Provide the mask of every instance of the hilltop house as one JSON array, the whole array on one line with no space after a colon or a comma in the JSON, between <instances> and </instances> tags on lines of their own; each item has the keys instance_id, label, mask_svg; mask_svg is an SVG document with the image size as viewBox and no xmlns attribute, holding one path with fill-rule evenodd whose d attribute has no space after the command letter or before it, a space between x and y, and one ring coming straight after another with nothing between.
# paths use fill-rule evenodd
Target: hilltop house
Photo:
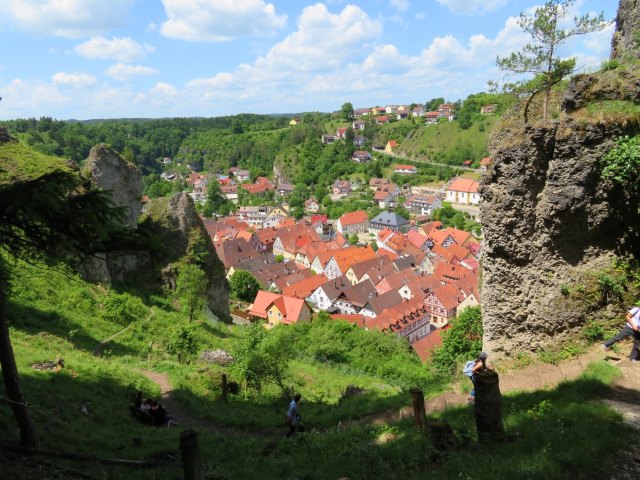
<instances>
[{"instance_id":1,"label":"hilltop house","mask_svg":"<svg viewBox=\"0 0 640 480\"><path fill-rule=\"evenodd\" d=\"M403 175L409 175L417 173L417 167L412 165L395 165L394 168L394 173L395 173Z\"/></svg>"},{"instance_id":2,"label":"hilltop house","mask_svg":"<svg viewBox=\"0 0 640 480\"><path fill-rule=\"evenodd\" d=\"M360 150L356 150L352 155L351 159L357 163L366 163L370 161L371 161L372 157L370 153L366 151Z\"/></svg>"},{"instance_id":3,"label":"hilltop house","mask_svg":"<svg viewBox=\"0 0 640 480\"><path fill-rule=\"evenodd\" d=\"M344 180L336 179L332 186L332 190L334 195L348 195L352 190L352 186L349 180Z\"/></svg>"}]
</instances>

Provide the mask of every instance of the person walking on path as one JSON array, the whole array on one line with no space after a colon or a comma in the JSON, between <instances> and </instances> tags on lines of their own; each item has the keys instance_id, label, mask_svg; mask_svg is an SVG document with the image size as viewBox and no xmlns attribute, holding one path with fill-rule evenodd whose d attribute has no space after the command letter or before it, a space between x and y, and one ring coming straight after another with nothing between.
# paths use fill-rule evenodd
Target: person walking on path
<instances>
[{"instance_id":1,"label":"person walking on path","mask_svg":"<svg viewBox=\"0 0 640 480\"><path fill-rule=\"evenodd\" d=\"M620 331L618 334L603 344L604 350L609 350L612 345L630 336L633 336L633 345L629 357L632 362L638 362L638 355L640 348L640 307L635 306L629 311L626 316L627 323Z\"/></svg>"},{"instance_id":2,"label":"person walking on path","mask_svg":"<svg viewBox=\"0 0 640 480\"><path fill-rule=\"evenodd\" d=\"M289 427L289 431L286 435L287 438L289 438L294 434L296 430L299 432L304 432L304 429L301 423L301 417L299 413L299 403L301 399L301 395L299 393L294 396L294 399L290 402L287 413L287 423Z\"/></svg>"},{"instance_id":3,"label":"person walking on path","mask_svg":"<svg viewBox=\"0 0 640 480\"><path fill-rule=\"evenodd\" d=\"M464 368L464 373L469 377L473 384L473 388L467 400L467 403L475 403L475 394L477 375L478 373L487 368L486 363L486 359L488 358L488 354L485 352L480 352L476 360L467 362Z\"/></svg>"}]
</instances>

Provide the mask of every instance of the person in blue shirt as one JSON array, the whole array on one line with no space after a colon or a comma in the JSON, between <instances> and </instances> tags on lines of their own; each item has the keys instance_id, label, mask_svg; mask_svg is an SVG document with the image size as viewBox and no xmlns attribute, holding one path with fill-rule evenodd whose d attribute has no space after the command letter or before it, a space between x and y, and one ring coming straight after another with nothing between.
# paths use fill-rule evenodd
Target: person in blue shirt
<instances>
[{"instance_id":1,"label":"person in blue shirt","mask_svg":"<svg viewBox=\"0 0 640 480\"><path fill-rule=\"evenodd\" d=\"M638 355L640 348L640 307L635 306L629 311L626 316L627 323L619 333L608 341L604 342L603 346L604 350L609 350L612 345L630 336L634 338L632 349L629 356L631 362L638 362Z\"/></svg>"},{"instance_id":2,"label":"person in blue shirt","mask_svg":"<svg viewBox=\"0 0 640 480\"><path fill-rule=\"evenodd\" d=\"M304 432L304 429L301 423L301 417L299 411L299 403L301 399L301 395L299 393L294 396L294 399L290 402L287 413L287 423L289 427L289 431L286 435L287 438L290 438L296 431L300 432Z\"/></svg>"}]
</instances>

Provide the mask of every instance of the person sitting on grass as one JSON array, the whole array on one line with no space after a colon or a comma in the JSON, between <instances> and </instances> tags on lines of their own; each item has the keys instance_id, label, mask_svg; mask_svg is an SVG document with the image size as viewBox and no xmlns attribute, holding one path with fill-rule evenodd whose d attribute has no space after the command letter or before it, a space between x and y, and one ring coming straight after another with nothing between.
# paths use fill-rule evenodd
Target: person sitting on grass
<instances>
[{"instance_id":1,"label":"person sitting on grass","mask_svg":"<svg viewBox=\"0 0 640 480\"><path fill-rule=\"evenodd\" d=\"M151 409L150 411L152 419L152 425L157 426L162 426L166 425L168 428L172 425L178 425L167 412L163 405L155 400L151 402Z\"/></svg>"}]
</instances>

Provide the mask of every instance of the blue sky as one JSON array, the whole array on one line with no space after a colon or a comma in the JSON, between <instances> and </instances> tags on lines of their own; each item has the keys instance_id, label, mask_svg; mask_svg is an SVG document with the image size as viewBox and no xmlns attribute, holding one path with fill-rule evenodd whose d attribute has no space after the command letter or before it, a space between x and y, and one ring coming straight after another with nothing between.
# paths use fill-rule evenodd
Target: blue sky
<instances>
[{"instance_id":1,"label":"blue sky","mask_svg":"<svg viewBox=\"0 0 640 480\"><path fill-rule=\"evenodd\" d=\"M455 100L486 89L486 82L503 77L495 66L496 55L506 55L530 40L515 23L517 15L543 2L528 0L331 0L316 3L299 0L0 0L0 44L4 46L0 60L0 119L50 116L60 119L193 116L215 116L240 113L276 113L337 110L345 102L351 102L356 108L399 103L422 103L436 96ZM604 31L575 39L560 53L577 57L580 68L593 71L609 54L612 25ZM576 0L574 13L604 12L607 19L614 19L617 0Z\"/></svg>"}]
</instances>

